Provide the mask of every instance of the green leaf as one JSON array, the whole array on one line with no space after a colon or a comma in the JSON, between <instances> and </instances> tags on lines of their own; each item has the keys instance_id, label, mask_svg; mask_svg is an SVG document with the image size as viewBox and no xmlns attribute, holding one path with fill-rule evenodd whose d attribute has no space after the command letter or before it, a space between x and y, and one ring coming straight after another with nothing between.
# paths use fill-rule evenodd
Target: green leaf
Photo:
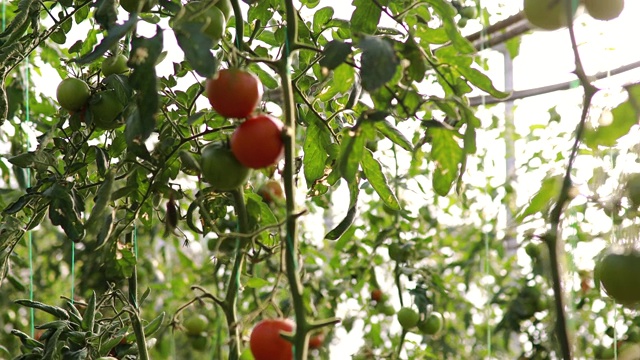
<instances>
[{"instance_id":1,"label":"green leaf","mask_svg":"<svg viewBox=\"0 0 640 360\"><path fill-rule=\"evenodd\" d=\"M306 121L308 124L303 146L304 153L303 164L303 168L307 186L311 187L314 182L325 175L326 161L328 157L327 150L332 142L332 135L324 122L316 117L315 113L309 111Z\"/></svg>"},{"instance_id":2,"label":"green leaf","mask_svg":"<svg viewBox=\"0 0 640 360\"><path fill-rule=\"evenodd\" d=\"M108 172L97 192L94 201L94 205L85 226L88 232L92 234L101 229L105 219L105 212L113 194L115 178L115 174L113 170Z\"/></svg>"},{"instance_id":3,"label":"green leaf","mask_svg":"<svg viewBox=\"0 0 640 360\"><path fill-rule=\"evenodd\" d=\"M343 130L342 140L341 144L339 164L338 164L341 176L350 184L356 181L355 176L359 166L365 147L366 141L371 139L373 134L372 122L359 122L356 126Z\"/></svg>"},{"instance_id":4,"label":"green leaf","mask_svg":"<svg viewBox=\"0 0 640 360\"><path fill-rule=\"evenodd\" d=\"M319 33L323 28L333 17L334 13L334 9L331 7L325 7L315 11L313 19L313 32Z\"/></svg>"},{"instance_id":5,"label":"green leaf","mask_svg":"<svg viewBox=\"0 0 640 360\"><path fill-rule=\"evenodd\" d=\"M96 294L94 290L85 309L82 321L82 328L84 331L93 332L95 324L96 300Z\"/></svg>"},{"instance_id":6,"label":"green leaf","mask_svg":"<svg viewBox=\"0 0 640 360\"><path fill-rule=\"evenodd\" d=\"M267 286L269 283L265 280L261 278L253 277L249 279L248 279L245 284L246 287L258 289Z\"/></svg>"},{"instance_id":7,"label":"green leaf","mask_svg":"<svg viewBox=\"0 0 640 360\"><path fill-rule=\"evenodd\" d=\"M385 119L385 120L376 121L375 124L376 129L387 138L400 147L407 151L413 151L413 145L395 126Z\"/></svg>"},{"instance_id":8,"label":"green leaf","mask_svg":"<svg viewBox=\"0 0 640 360\"><path fill-rule=\"evenodd\" d=\"M528 216L541 212L547 208L555 199L559 194L562 188L563 176L561 175L556 175L551 177L544 179L540 188L536 194L531 199L528 206L517 216L518 221L521 221Z\"/></svg>"},{"instance_id":9,"label":"green leaf","mask_svg":"<svg viewBox=\"0 0 640 360\"><path fill-rule=\"evenodd\" d=\"M130 82L132 87L137 90L136 102L137 108L127 120L125 132L128 145L134 144L142 144L151 134L155 128L155 118L159 108L159 100L157 86L157 78L155 68L158 59L162 52L163 44L162 28L157 27L155 36L151 38L138 37L134 37L131 42L132 49L128 64L134 70L130 77Z\"/></svg>"},{"instance_id":10,"label":"green leaf","mask_svg":"<svg viewBox=\"0 0 640 360\"><path fill-rule=\"evenodd\" d=\"M95 47L92 52L82 56L74 61L81 65L89 64L101 57L108 51L119 43L120 39L121 39L134 28L137 23L137 16L133 16L121 25L117 25L110 28L107 34L100 43L100 44Z\"/></svg>"},{"instance_id":11,"label":"green leaf","mask_svg":"<svg viewBox=\"0 0 640 360\"><path fill-rule=\"evenodd\" d=\"M73 241L77 242L83 239L85 235L85 229L80 219L80 217L77 211L78 207L75 202L75 199L67 189L57 184L56 184L45 191L44 195L51 199L49 206L49 218L52 224L57 226L61 226L68 238Z\"/></svg>"},{"instance_id":12,"label":"green leaf","mask_svg":"<svg viewBox=\"0 0 640 360\"><path fill-rule=\"evenodd\" d=\"M322 57L319 62L320 66L324 67L330 70L332 70L336 68L345 61L352 52L352 47L351 43L343 42L339 40L333 40L326 44L323 50Z\"/></svg>"},{"instance_id":13,"label":"green leaf","mask_svg":"<svg viewBox=\"0 0 640 360\"><path fill-rule=\"evenodd\" d=\"M333 229L325 235L325 238L329 240L337 240L341 238L349 229L353 223L356 217L357 211L357 201L359 193L359 188L357 182L349 183L350 199L349 208L343 220Z\"/></svg>"},{"instance_id":14,"label":"green leaf","mask_svg":"<svg viewBox=\"0 0 640 360\"><path fill-rule=\"evenodd\" d=\"M473 46L460 32L454 19L458 11L449 2L442 0L426 0L441 18L443 23L442 25L452 45L459 51L464 54L469 54L477 52Z\"/></svg>"},{"instance_id":15,"label":"green leaf","mask_svg":"<svg viewBox=\"0 0 640 360\"><path fill-rule=\"evenodd\" d=\"M206 78L210 78L216 73L218 66L218 61L213 55L211 51L213 44L213 40L202 31L202 23L195 21L181 21L176 23L173 28L176 39L188 62L199 75Z\"/></svg>"},{"instance_id":16,"label":"green leaf","mask_svg":"<svg viewBox=\"0 0 640 360\"><path fill-rule=\"evenodd\" d=\"M630 101L625 101L614 108L611 112L613 118L610 124L600 126L595 129L591 128L585 129L584 141L586 145L593 149L597 148L599 146L608 146L608 147L616 145L618 139L628 133L632 127L638 123L638 114Z\"/></svg>"},{"instance_id":17,"label":"green leaf","mask_svg":"<svg viewBox=\"0 0 640 360\"><path fill-rule=\"evenodd\" d=\"M382 11L381 7L373 1L369 0L354 0L353 4L356 8L352 14L350 22L352 34L362 33L367 34L376 34Z\"/></svg>"},{"instance_id":18,"label":"green leaf","mask_svg":"<svg viewBox=\"0 0 640 360\"><path fill-rule=\"evenodd\" d=\"M414 37L409 37L403 45L402 47L401 54L403 58L409 60L409 66L405 69L408 80L417 82L421 82L424 78L428 68L423 52L427 50L421 50L420 45L416 43Z\"/></svg>"},{"instance_id":19,"label":"green leaf","mask_svg":"<svg viewBox=\"0 0 640 360\"><path fill-rule=\"evenodd\" d=\"M427 129L427 133L431 138L432 145L431 154L431 158L435 163L435 169L432 182L435 192L441 196L446 196L450 190L454 181L458 175L458 167L464 158L463 150L459 145L454 137L454 133L450 130L443 128L431 127Z\"/></svg>"},{"instance_id":20,"label":"green leaf","mask_svg":"<svg viewBox=\"0 0 640 360\"><path fill-rule=\"evenodd\" d=\"M490 78L478 70L470 67L462 66L458 66L457 69L462 75L474 85L484 91L488 93L492 96L499 99L506 98L510 93L503 92L495 88Z\"/></svg>"},{"instance_id":21,"label":"green leaf","mask_svg":"<svg viewBox=\"0 0 640 360\"><path fill-rule=\"evenodd\" d=\"M394 210L401 210L400 205L392 189L391 189L383 172L381 164L373 157L373 153L369 150L365 149L361 162L362 168L369 182L385 204Z\"/></svg>"},{"instance_id":22,"label":"green leaf","mask_svg":"<svg viewBox=\"0 0 640 360\"><path fill-rule=\"evenodd\" d=\"M372 92L385 84L393 78L399 65L399 60L390 41L384 39L379 37L369 36L365 36L358 42L358 47L362 49L362 54L360 74L362 81L362 85L365 90Z\"/></svg>"}]
</instances>

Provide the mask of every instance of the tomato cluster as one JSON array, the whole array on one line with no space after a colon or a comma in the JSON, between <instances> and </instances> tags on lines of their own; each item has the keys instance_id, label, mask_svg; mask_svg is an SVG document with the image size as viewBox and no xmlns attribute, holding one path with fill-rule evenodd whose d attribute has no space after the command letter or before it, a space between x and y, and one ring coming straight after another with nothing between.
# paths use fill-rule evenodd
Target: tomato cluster
<instances>
[{"instance_id":1,"label":"tomato cluster","mask_svg":"<svg viewBox=\"0 0 640 360\"><path fill-rule=\"evenodd\" d=\"M247 170L241 168L258 169L274 165L282 156L284 149L282 138L283 123L278 119L265 114L253 114L261 100L263 92L262 84L258 77L244 70L232 68L221 70L212 78L207 81L206 88L207 97L213 109L221 115L228 118L244 119L231 136L230 143L230 152L223 157L218 154L215 158L224 158L225 164L215 163L213 155L203 153L202 168L204 179L220 190L227 190L241 180L246 181ZM219 177L227 177L229 173L236 179L223 182Z\"/></svg>"}]
</instances>

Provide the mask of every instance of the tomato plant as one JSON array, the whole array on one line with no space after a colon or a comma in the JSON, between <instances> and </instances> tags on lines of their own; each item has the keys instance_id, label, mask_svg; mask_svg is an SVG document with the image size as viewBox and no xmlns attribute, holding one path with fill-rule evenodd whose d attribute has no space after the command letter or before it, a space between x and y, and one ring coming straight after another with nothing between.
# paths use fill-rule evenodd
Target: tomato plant
<instances>
[{"instance_id":1,"label":"tomato plant","mask_svg":"<svg viewBox=\"0 0 640 360\"><path fill-rule=\"evenodd\" d=\"M403 328L403 329L408 330L415 327L418 323L420 318L419 314L413 308L403 307L398 311L397 316L398 321Z\"/></svg>"},{"instance_id":2,"label":"tomato plant","mask_svg":"<svg viewBox=\"0 0 640 360\"><path fill-rule=\"evenodd\" d=\"M213 109L221 115L230 118L244 118L250 115L257 107L262 97L263 91L263 87L261 82L258 77L246 71L239 69L234 68L220 70L217 75L207 81L206 90L206 94Z\"/></svg>"},{"instance_id":3,"label":"tomato plant","mask_svg":"<svg viewBox=\"0 0 640 360\"><path fill-rule=\"evenodd\" d=\"M266 319L259 322L253 329L250 336L250 348L255 360L288 360L293 359L292 344L280 336L280 332L293 332L295 324L290 319Z\"/></svg>"},{"instance_id":4,"label":"tomato plant","mask_svg":"<svg viewBox=\"0 0 640 360\"><path fill-rule=\"evenodd\" d=\"M257 116L249 118L239 125L232 135L230 142L232 151L240 163L248 167L256 169L267 167L276 164L278 160L282 157L284 149L282 138L282 133L283 125L281 121L269 115L262 114Z\"/></svg>"},{"instance_id":5,"label":"tomato plant","mask_svg":"<svg viewBox=\"0 0 640 360\"><path fill-rule=\"evenodd\" d=\"M128 60L126 56L122 54L111 56L105 59L102 63L101 68L104 77L114 74L123 74L129 70L127 63Z\"/></svg>"},{"instance_id":6,"label":"tomato plant","mask_svg":"<svg viewBox=\"0 0 640 360\"><path fill-rule=\"evenodd\" d=\"M616 18L620 15L624 8L624 0L584 0L585 9L590 16L596 19L601 20L611 20Z\"/></svg>"},{"instance_id":7,"label":"tomato plant","mask_svg":"<svg viewBox=\"0 0 640 360\"><path fill-rule=\"evenodd\" d=\"M56 98L61 107L69 111L76 111L82 108L87 102L91 94L89 86L83 80L75 78L68 78L61 81L56 90Z\"/></svg>"},{"instance_id":8,"label":"tomato plant","mask_svg":"<svg viewBox=\"0 0 640 360\"><path fill-rule=\"evenodd\" d=\"M626 250L621 252L613 251L606 252L597 265L596 272L596 276L600 281L606 293L620 304L627 306L633 306L640 303L640 279L634 275L640 273L640 253L635 250Z\"/></svg>"},{"instance_id":9,"label":"tomato plant","mask_svg":"<svg viewBox=\"0 0 640 360\"><path fill-rule=\"evenodd\" d=\"M213 143L203 148L202 152L200 165L203 179L217 190L224 191L234 190L246 182L249 177L251 170L240 163L228 147L221 143Z\"/></svg>"},{"instance_id":10,"label":"tomato plant","mask_svg":"<svg viewBox=\"0 0 640 360\"><path fill-rule=\"evenodd\" d=\"M94 94L89 101L89 110L91 114L93 123L95 124L97 128L106 130L118 128L123 125L121 118L122 111L124 110L125 106L120 100L114 90L106 90Z\"/></svg>"}]
</instances>

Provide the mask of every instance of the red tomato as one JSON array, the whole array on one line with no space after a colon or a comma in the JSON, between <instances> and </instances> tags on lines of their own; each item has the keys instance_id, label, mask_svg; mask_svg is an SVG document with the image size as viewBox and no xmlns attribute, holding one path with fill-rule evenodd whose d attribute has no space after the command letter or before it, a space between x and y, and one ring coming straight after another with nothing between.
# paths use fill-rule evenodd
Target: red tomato
<instances>
[{"instance_id":1,"label":"red tomato","mask_svg":"<svg viewBox=\"0 0 640 360\"><path fill-rule=\"evenodd\" d=\"M206 93L210 103L214 110L224 117L233 118L245 118L253 112L260 102L263 92L262 84L258 77L248 72L238 69L223 69L218 72L216 76L208 81L206 87Z\"/></svg>"},{"instance_id":2,"label":"red tomato","mask_svg":"<svg viewBox=\"0 0 640 360\"><path fill-rule=\"evenodd\" d=\"M257 169L267 167L275 164L282 156L284 148L282 138L282 134L283 123L279 120L268 115L261 114L247 119L235 130L230 140L231 150L239 162L245 166L250 168Z\"/></svg>"},{"instance_id":3,"label":"red tomato","mask_svg":"<svg viewBox=\"0 0 640 360\"><path fill-rule=\"evenodd\" d=\"M320 333L311 337L310 336L308 347L309 345L309 349L319 349L323 344L325 339L325 335L322 333Z\"/></svg>"},{"instance_id":4,"label":"red tomato","mask_svg":"<svg viewBox=\"0 0 640 360\"><path fill-rule=\"evenodd\" d=\"M293 359L292 344L280 336L280 331L288 332L292 332L295 325L290 319L265 319L258 323L254 328L250 336L250 348L255 360L289 360Z\"/></svg>"},{"instance_id":5,"label":"red tomato","mask_svg":"<svg viewBox=\"0 0 640 360\"><path fill-rule=\"evenodd\" d=\"M382 300L383 294L382 290L378 289L374 289L373 291L372 289L371 296L372 300L376 302L380 302Z\"/></svg>"}]
</instances>

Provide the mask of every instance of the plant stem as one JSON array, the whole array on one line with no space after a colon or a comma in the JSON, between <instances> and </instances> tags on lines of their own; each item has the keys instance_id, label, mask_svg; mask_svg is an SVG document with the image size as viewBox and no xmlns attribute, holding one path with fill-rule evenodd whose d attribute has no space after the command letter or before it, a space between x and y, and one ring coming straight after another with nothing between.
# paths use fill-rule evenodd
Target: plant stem
<instances>
[{"instance_id":1,"label":"plant stem","mask_svg":"<svg viewBox=\"0 0 640 360\"><path fill-rule=\"evenodd\" d=\"M294 180L295 174L295 138L296 130L294 92L291 75L290 62L291 52L297 41L297 16L292 0L285 0L287 32L285 51L279 61L278 71L281 78L281 84L283 91L283 97L286 134L283 136L285 152L284 179L287 216L286 220L285 255L286 274L290 287L296 322L296 331L294 337L295 360L303 360L307 358L308 344L308 327L303 296L303 289L298 274L296 259L298 246L297 235Z\"/></svg>"},{"instance_id":2,"label":"plant stem","mask_svg":"<svg viewBox=\"0 0 640 360\"><path fill-rule=\"evenodd\" d=\"M242 242L238 238L235 254L235 258L233 268L230 276L223 308L226 318L229 331L229 360L235 360L239 359L241 353L240 348L241 337L238 325L237 312L237 303L238 297L240 272L244 264L245 256L245 250L249 242ZM249 233L248 215L244 201L244 191L242 186L230 192L234 200L234 206L239 226L239 233Z\"/></svg>"}]
</instances>

